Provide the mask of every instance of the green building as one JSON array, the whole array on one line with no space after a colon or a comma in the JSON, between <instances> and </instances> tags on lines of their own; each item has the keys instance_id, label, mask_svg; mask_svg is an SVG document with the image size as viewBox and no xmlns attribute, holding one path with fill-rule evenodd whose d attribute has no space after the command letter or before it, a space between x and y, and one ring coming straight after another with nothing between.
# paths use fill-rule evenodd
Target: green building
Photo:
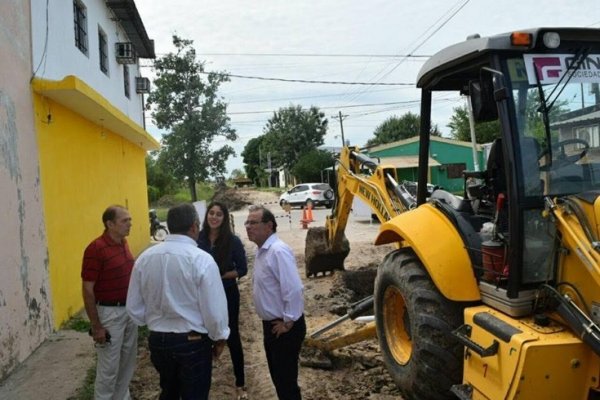
<instances>
[{"instance_id":1,"label":"green building","mask_svg":"<svg viewBox=\"0 0 600 400\"><path fill-rule=\"evenodd\" d=\"M467 142L432 136L431 139L429 159L429 182L451 192L462 194L464 182L462 174L464 170L474 171L476 169L473 161L474 155L471 142ZM419 136L368 148L369 157L379 158L382 164L394 165L397 169L399 180L417 181L418 171ZM476 145L476 150L479 170L483 170L484 154L483 145Z\"/></svg>"}]
</instances>

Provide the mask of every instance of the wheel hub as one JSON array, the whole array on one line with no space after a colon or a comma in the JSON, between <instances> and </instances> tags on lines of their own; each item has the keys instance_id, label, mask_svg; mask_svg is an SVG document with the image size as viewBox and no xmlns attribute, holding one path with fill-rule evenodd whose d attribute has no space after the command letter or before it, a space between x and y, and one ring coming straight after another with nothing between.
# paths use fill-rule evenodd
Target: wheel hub
<instances>
[{"instance_id":1,"label":"wheel hub","mask_svg":"<svg viewBox=\"0 0 600 400\"><path fill-rule=\"evenodd\" d=\"M383 309L385 335L390 351L397 363L403 365L407 364L410 359L412 352L412 343L410 329L410 321L403 296L397 288L393 287L388 287L385 292L384 296Z\"/></svg>"}]
</instances>

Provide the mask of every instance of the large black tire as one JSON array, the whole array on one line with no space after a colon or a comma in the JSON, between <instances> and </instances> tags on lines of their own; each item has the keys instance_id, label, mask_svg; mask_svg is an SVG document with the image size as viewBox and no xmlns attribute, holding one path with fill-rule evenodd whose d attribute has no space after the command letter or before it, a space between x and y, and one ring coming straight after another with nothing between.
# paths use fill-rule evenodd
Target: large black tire
<instances>
[{"instance_id":1,"label":"large black tire","mask_svg":"<svg viewBox=\"0 0 600 400\"><path fill-rule=\"evenodd\" d=\"M156 241L164 241L164 240L168 234L168 232L166 228L162 226L156 229L153 235L153 239Z\"/></svg>"},{"instance_id":2,"label":"large black tire","mask_svg":"<svg viewBox=\"0 0 600 400\"><path fill-rule=\"evenodd\" d=\"M333 197L333 190L329 189L327 189L324 193L324 198L328 200L331 200Z\"/></svg>"},{"instance_id":3,"label":"large black tire","mask_svg":"<svg viewBox=\"0 0 600 400\"><path fill-rule=\"evenodd\" d=\"M455 399L449 390L453 384L462 383L462 360L463 348L451 335L451 331L461 325L463 320L463 305L450 301L441 295L420 261L413 252L402 249L388 254L379 268L375 283L375 313L378 337L381 350L387 369L406 400Z\"/></svg>"}]
</instances>

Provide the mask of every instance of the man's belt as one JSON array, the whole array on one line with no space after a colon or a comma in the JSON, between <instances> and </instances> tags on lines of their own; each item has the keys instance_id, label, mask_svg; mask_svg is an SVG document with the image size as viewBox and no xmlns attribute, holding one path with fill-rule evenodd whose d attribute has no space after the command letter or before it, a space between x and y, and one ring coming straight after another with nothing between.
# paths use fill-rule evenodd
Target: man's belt
<instances>
[{"instance_id":1,"label":"man's belt","mask_svg":"<svg viewBox=\"0 0 600 400\"><path fill-rule=\"evenodd\" d=\"M185 337L189 341L208 339L208 334L202 333L195 331L191 331L182 333L170 332L166 332L150 331L150 335L166 337Z\"/></svg>"},{"instance_id":2,"label":"man's belt","mask_svg":"<svg viewBox=\"0 0 600 400\"><path fill-rule=\"evenodd\" d=\"M115 301L97 301L96 304L101 306L118 307L122 307L126 306L126 301L124 300L117 300Z\"/></svg>"}]
</instances>

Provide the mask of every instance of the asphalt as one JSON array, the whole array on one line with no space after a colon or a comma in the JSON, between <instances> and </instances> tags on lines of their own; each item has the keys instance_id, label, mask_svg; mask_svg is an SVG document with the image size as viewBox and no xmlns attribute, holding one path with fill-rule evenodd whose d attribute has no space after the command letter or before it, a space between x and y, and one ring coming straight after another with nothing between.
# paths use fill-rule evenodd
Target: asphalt
<instances>
[{"instance_id":1,"label":"asphalt","mask_svg":"<svg viewBox=\"0 0 600 400\"><path fill-rule=\"evenodd\" d=\"M95 353L92 342L87 334L71 330L61 330L54 333L45 341L19 366L4 380L0 382L0 399L5 400L66 400L74 398L79 388L83 387L87 371L95 364Z\"/></svg>"}]
</instances>

